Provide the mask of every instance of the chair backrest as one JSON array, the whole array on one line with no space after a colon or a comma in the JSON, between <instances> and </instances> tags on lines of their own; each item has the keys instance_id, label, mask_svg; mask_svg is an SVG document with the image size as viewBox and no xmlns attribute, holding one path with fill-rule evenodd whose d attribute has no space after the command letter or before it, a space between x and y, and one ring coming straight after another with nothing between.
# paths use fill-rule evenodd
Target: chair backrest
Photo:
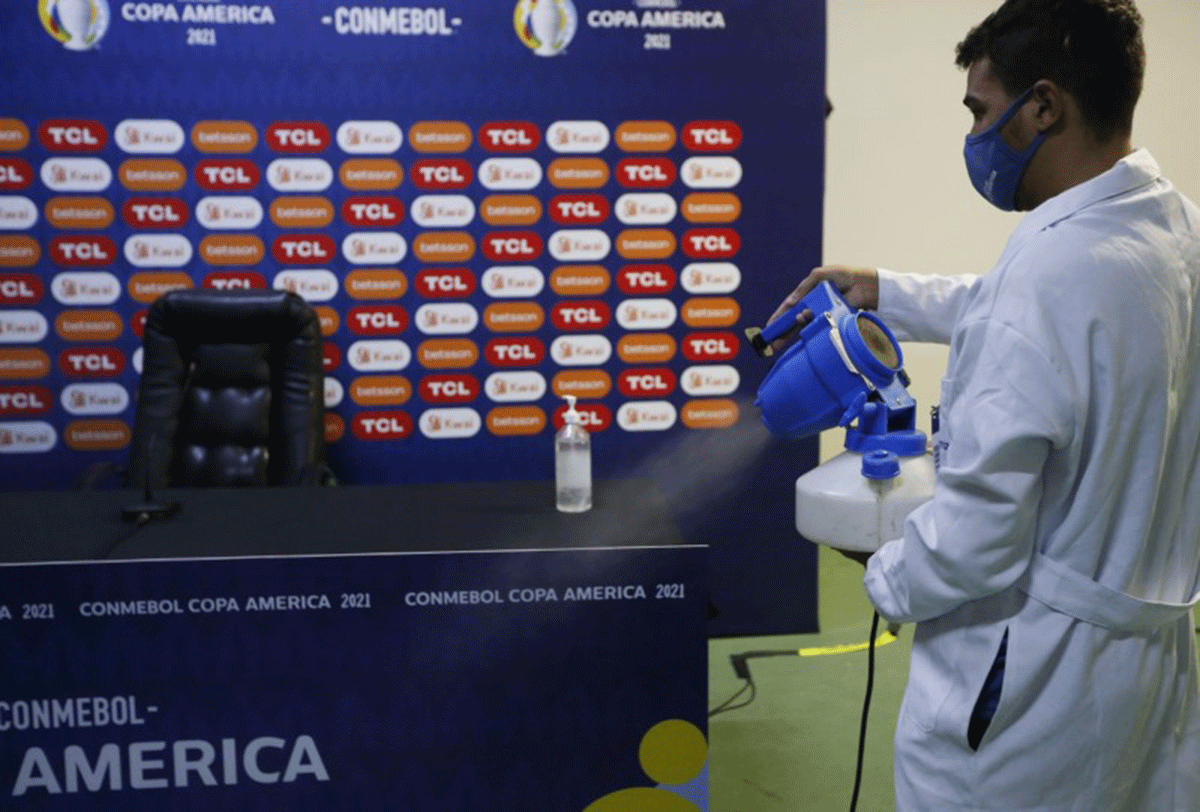
<instances>
[{"instance_id":1,"label":"chair backrest","mask_svg":"<svg viewBox=\"0 0 1200 812\"><path fill-rule=\"evenodd\" d=\"M320 321L311 306L293 292L268 290L222 291L199 289L168 292L149 308L143 340L143 367L132 443L129 479L133 486L226 486L315 484L324 465L324 388Z\"/></svg>"}]
</instances>

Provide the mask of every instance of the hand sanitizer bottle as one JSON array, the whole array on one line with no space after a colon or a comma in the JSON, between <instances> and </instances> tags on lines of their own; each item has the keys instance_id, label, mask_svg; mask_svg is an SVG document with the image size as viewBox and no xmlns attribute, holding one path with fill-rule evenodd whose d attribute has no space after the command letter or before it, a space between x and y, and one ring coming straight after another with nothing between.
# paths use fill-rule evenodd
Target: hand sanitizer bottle
<instances>
[{"instance_id":1,"label":"hand sanitizer bottle","mask_svg":"<svg viewBox=\"0 0 1200 812\"><path fill-rule=\"evenodd\" d=\"M580 415L575 409L575 395L566 395L568 408L564 415L564 424L555 437L555 454L557 509L564 512L581 512L589 510L592 505L592 491L590 437L582 425Z\"/></svg>"}]
</instances>

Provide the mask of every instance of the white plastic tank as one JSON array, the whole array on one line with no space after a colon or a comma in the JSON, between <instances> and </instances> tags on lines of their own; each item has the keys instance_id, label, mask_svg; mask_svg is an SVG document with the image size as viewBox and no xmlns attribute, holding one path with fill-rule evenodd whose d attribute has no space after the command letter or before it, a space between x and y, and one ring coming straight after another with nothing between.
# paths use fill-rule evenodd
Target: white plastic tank
<instances>
[{"instance_id":1,"label":"white plastic tank","mask_svg":"<svg viewBox=\"0 0 1200 812\"><path fill-rule=\"evenodd\" d=\"M804 474L796 480L796 527L800 534L811 541L847 550L872 552L888 541L902 536L904 522L909 513L932 497L936 478L933 460L929 453L908 457L898 457L899 474L891 478L871 479L863 475L863 453L847 451Z\"/></svg>"}]
</instances>

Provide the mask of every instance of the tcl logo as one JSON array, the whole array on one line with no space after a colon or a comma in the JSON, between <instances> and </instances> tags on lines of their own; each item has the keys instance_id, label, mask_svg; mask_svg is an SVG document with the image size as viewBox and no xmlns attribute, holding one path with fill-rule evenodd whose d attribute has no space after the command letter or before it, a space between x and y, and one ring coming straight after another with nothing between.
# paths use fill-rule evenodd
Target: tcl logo
<instances>
[{"instance_id":1,"label":"tcl logo","mask_svg":"<svg viewBox=\"0 0 1200 812\"><path fill-rule=\"evenodd\" d=\"M355 415L352 424L353 433L357 439L366 441L377 440L391 440L402 439L412 436L414 425L412 418L405 411L390 411L366 412Z\"/></svg>"},{"instance_id":2,"label":"tcl logo","mask_svg":"<svg viewBox=\"0 0 1200 812\"><path fill-rule=\"evenodd\" d=\"M84 153L100 151L108 142L108 133L100 122L92 120L49 120L42 123L38 130L38 140L47 151Z\"/></svg>"},{"instance_id":3,"label":"tcl logo","mask_svg":"<svg viewBox=\"0 0 1200 812\"><path fill-rule=\"evenodd\" d=\"M522 337L518 338L492 339L485 347L484 354L488 363L497 367L522 367L539 365L545 358L546 350L542 341L535 337Z\"/></svg>"},{"instance_id":4,"label":"tcl logo","mask_svg":"<svg viewBox=\"0 0 1200 812\"><path fill-rule=\"evenodd\" d=\"M489 260L497 262L528 261L540 257L544 248L544 243L537 233L530 231L520 231L518 232L493 232L486 235L482 244L483 253Z\"/></svg>"},{"instance_id":5,"label":"tcl logo","mask_svg":"<svg viewBox=\"0 0 1200 812\"><path fill-rule=\"evenodd\" d=\"M217 290L236 290L263 289L267 287L265 278L261 273L250 271L218 271L207 274L202 283L202 287Z\"/></svg>"},{"instance_id":6,"label":"tcl logo","mask_svg":"<svg viewBox=\"0 0 1200 812\"><path fill-rule=\"evenodd\" d=\"M63 373L70 376L93 378L108 378L117 376L125 369L125 358L119 350L113 347L94 347L92 348L73 348L62 351L59 356L59 366Z\"/></svg>"},{"instance_id":7,"label":"tcl logo","mask_svg":"<svg viewBox=\"0 0 1200 812\"><path fill-rule=\"evenodd\" d=\"M472 166L462 159L421 159L414 162L410 169L410 175L414 186L420 190L446 191L466 189L472 182L474 177Z\"/></svg>"},{"instance_id":8,"label":"tcl logo","mask_svg":"<svg viewBox=\"0 0 1200 812\"><path fill-rule=\"evenodd\" d=\"M500 153L520 153L529 152L539 145L541 138L540 130L530 122L487 122L479 128L478 141L486 151Z\"/></svg>"},{"instance_id":9,"label":"tcl logo","mask_svg":"<svg viewBox=\"0 0 1200 812\"><path fill-rule=\"evenodd\" d=\"M130 328L134 335L139 339L144 339L145 326L148 318L148 309L143 309L134 313L130 318Z\"/></svg>"},{"instance_id":10,"label":"tcl logo","mask_svg":"<svg viewBox=\"0 0 1200 812\"><path fill-rule=\"evenodd\" d=\"M677 177L677 171L674 163L667 158L638 157L640 158L625 158L618 162L616 169L616 176L619 183L628 188L664 188L671 185Z\"/></svg>"},{"instance_id":11,"label":"tcl logo","mask_svg":"<svg viewBox=\"0 0 1200 812\"><path fill-rule=\"evenodd\" d=\"M592 403L577 403L576 410L579 415L581 425L593 434L603 431L612 425L613 420L611 411L602 403ZM552 420L556 431L562 428L564 424L564 416L567 409L566 406L561 406L553 413Z\"/></svg>"},{"instance_id":12,"label":"tcl logo","mask_svg":"<svg viewBox=\"0 0 1200 812\"><path fill-rule=\"evenodd\" d=\"M563 331L592 331L602 329L610 323L612 317L610 308L607 303L598 300L583 302L564 302L555 305L551 312L551 320L555 327Z\"/></svg>"},{"instance_id":13,"label":"tcl logo","mask_svg":"<svg viewBox=\"0 0 1200 812\"><path fill-rule=\"evenodd\" d=\"M177 228L187 224L189 217L188 206L180 198L131 198L122 207L122 216L126 223L134 228Z\"/></svg>"},{"instance_id":14,"label":"tcl logo","mask_svg":"<svg viewBox=\"0 0 1200 812\"><path fill-rule=\"evenodd\" d=\"M352 333L359 335L396 335L407 329L409 320L405 309L398 305L380 305L376 306L361 306L352 308L347 315L347 325Z\"/></svg>"},{"instance_id":15,"label":"tcl logo","mask_svg":"<svg viewBox=\"0 0 1200 812\"><path fill-rule=\"evenodd\" d=\"M341 210L343 221L354 227L372 227L395 226L402 222L404 215L404 206L397 198L390 196L363 196L349 198L342 205Z\"/></svg>"},{"instance_id":16,"label":"tcl logo","mask_svg":"<svg viewBox=\"0 0 1200 812\"><path fill-rule=\"evenodd\" d=\"M53 260L59 265L66 267L99 267L108 265L116 261L117 247L111 239L103 235L79 237L61 235L52 239L49 245L49 252Z\"/></svg>"},{"instance_id":17,"label":"tcl logo","mask_svg":"<svg viewBox=\"0 0 1200 812\"><path fill-rule=\"evenodd\" d=\"M327 374L335 370L340 366L341 360L341 352L338 346L330 342L324 342L322 346L322 368L324 373Z\"/></svg>"},{"instance_id":18,"label":"tcl logo","mask_svg":"<svg viewBox=\"0 0 1200 812\"><path fill-rule=\"evenodd\" d=\"M626 265L616 275L618 287L622 292L632 295L658 294L670 292L676 284L676 273L670 266L661 264L643 265Z\"/></svg>"},{"instance_id":19,"label":"tcl logo","mask_svg":"<svg viewBox=\"0 0 1200 812\"><path fill-rule=\"evenodd\" d=\"M44 295L44 287L39 277L34 274L0 274L0 304L8 305L25 304L36 304L41 301Z\"/></svg>"},{"instance_id":20,"label":"tcl logo","mask_svg":"<svg viewBox=\"0 0 1200 812\"><path fill-rule=\"evenodd\" d=\"M648 369L628 369L621 372L617 380L617 386L622 395L629 397L662 397L670 394L675 390L677 382L676 375L669 369L664 367Z\"/></svg>"},{"instance_id":21,"label":"tcl logo","mask_svg":"<svg viewBox=\"0 0 1200 812\"><path fill-rule=\"evenodd\" d=\"M739 125L731 121L693 121L684 126L682 130L684 145L690 150L702 152L727 152L737 149L742 140L742 132Z\"/></svg>"},{"instance_id":22,"label":"tcl logo","mask_svg":"<svg viewBox=\"0 0 1200 812\"><path fill-rule=\"evenodd\" d=\"M685 232L682 239L682 246L684 253L693 258L708 259L726 259L735 255L740 250L740 235L732 229L724 228L713 228L711 229L692 229Z\"/></svg>"},{"instance_id":23,"label":"tcl logo","mask_svg":"<svg viewBox=\"0 0 1200 812\"><path fill-rule=\"evenodd\" d=\"M12 191L21 190L29 186L33 177L33 169L27 162L19 158L0 157L0 191Z\"/></svg>"},{"instance_id":24,"label":"tcl logo","mask_svg":"<svg viewBox=\"0 0 1200 812\"><path fill-rule=\"evenodd\" d=\"M308 264L312 265L328 263L338 250L332 238L325 234L288 234L276 238L272 244L272 256L278 262L285 264Z\"/></svg>"},{"instance_id":25,"label":"tcl logo","mask_svg":"<svg viewBox=\"0 0 1200 812\"><path fill-rule=\"evenodd\" d=\"M193 173L197 184L204 191L248 191L253 189L259 184L261 177L260 170L254 162L245 159L223 160L208 159L199 161Z\"/></svg>"},{"instance_id":26,"label":"tcl logo","mask_svg":"<svg viewBox=\"0 0 1200 812\"><path fill-rule=\"evenodd\" d=\"M276 152L291 153L312 153L324 151L331 143L330 133L323 123L315 121L285 121L273 123L266 128L266 139L268 146Z\"/></svg>"},{"instance_id":27,"label":"tcl logo","mask_svg":"<svg viewBox=\"0 0 1200 812\"><path fill-rule=\"evenodd\" d=\"M681 349L684 356L690 361L696 362L717 361L728 361L736 357L740 344L734 333L722 331L723 332L700 332L688 334L681 342Z\"/></svg>"},{"instance_id":28,"label":"tcl logo","mask_svg":"<svg viewBox=\"0 0 1200 812\"><path fill-rule=\"evenodd\" d=\"M441 374L427 376L420 381L418 388L421 398L429 404L465 403L476 399L480 392L480 383L473 375L457 373L459 374Z\"/></svg>"},{"instance_id":29,"label":"tcl logo","mask_svg":"<svg viewBox=\"0 0 1200 812\"><path fill-rule=\"evenodd\" d=\"M597 194L561 194L551 199L548 208L551 218L560 225L594 225L604 222L610 215L610 205L604 196Z\"/></svg>"},{"instance_id":30,"label":"tcl logo","mask_svg":"<svg viewBox=\"0 0 1200 812\"><path fill-rule=\"evenodd\" d=\"M47 413L50 409L53 396L49 389L41 386L19 385L17 386L0 386L0 416L34 416Z\"/></svg>"},{"instance_id":31,"label":"tcl logo","mask_svg":"<svg viewBox=\"0 0 1200 812\"><path fill-rule=\"evenodd\" d=\"M476 278L467 268L424 269L416 275L414 285L418 292L427 298L460 298L468 296L476 290Z\"/></svg>"}]
</instances>

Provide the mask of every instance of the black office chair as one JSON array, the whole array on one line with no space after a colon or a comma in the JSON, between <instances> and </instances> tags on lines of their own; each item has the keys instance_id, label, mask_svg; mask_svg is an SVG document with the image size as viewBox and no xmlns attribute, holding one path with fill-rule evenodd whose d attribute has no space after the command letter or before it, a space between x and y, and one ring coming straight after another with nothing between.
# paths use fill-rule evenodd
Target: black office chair
<instances>
[{"instance_id":1,"label":"black office chair","mask_svg":"<svg viewBox=\"0 0 1200 812\"><path fill-rule=\"evenodd\" d=\"M168 487L334 484L325 462L322 339L318 317L310 305L294 293L270 290L221 291L199 289L168 292L149 308L143 340L143 368L133 434L127 483L133 486Z\"/></svg>"}]
</instances>

